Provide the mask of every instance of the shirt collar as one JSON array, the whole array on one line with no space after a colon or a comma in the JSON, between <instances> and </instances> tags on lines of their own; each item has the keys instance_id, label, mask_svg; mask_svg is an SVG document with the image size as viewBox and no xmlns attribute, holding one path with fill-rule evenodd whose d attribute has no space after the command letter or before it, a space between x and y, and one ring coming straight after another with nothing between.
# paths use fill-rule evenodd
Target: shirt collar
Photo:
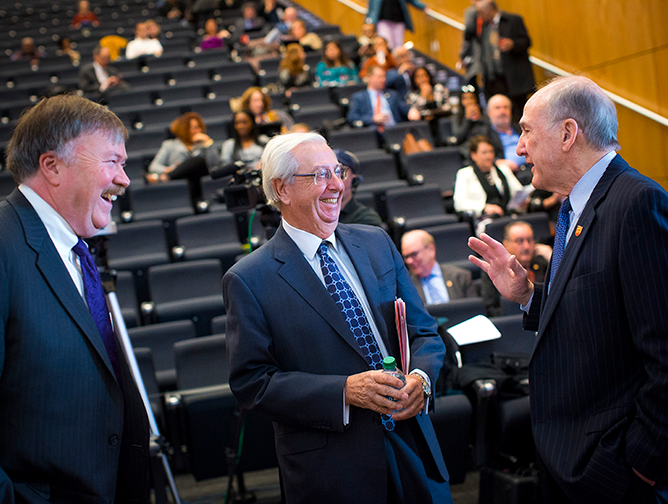
<instances>
[{"instance_id":1,"label":"shirt collar","mask_svg":"<svg viewBox=\"0 0 668 504\"><path fill-rule=\"evenodd\" d=\"M598 183L609 165L616 155L614 150L607 153L584 174L575 185L569 195L569 199L574 216L579 217L582 213L595 187ZM573 222L575 219L571 219Z\"/></svg>"},{"instance_id":2,"label":"shirt collar","mask_svg":"<svg viewBox=\"0 0 668 504\"><path fill-rule=\"evenodd\" d=\"M423 279L438 278L442 278L442 272L439 264L436 260L429 274Z\"/></svg>"},{"instance_id":3,"label":"shirt collar","mask_svg":"<svg viewBox=\"0 0 668 504\"><path fill-rule=\"evenodd\" d=\"M33 190L25 184L20 184L19 189L29 202L43 223L51 239L58 250L61 256L66 256L77 243L79 239L65 219L54 209Z\"/></svg>"},{"instance_id":4,"label":"shirt collar","mask_svg":"<svg viewBox=\"0 0 668 504\"><path fill-rule=\"evenodd\" d=\"M282 222L285 230L288 235L295 243L308 260L314 260L318 249L323 240L319 237L303 230L298 229L291 225L283 218ZM335 234L333 233L323 241L328 241L335 251L337 250L337 244Z\"/></svg>"}]
</instances>

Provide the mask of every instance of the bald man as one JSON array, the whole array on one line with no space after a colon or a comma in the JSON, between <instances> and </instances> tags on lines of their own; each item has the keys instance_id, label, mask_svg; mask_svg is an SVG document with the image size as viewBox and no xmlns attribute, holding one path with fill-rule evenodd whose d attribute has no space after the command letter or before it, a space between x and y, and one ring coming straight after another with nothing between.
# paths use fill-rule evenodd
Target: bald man
<instances>
[{"instance_id":1,"label":"bald man","mask_svg":"<svg viewBox=\"0 0 668 504\"><path fill-rule=\"evenodd\" d=\"M436 262L436 248L433 236L423 230L412 230L403 235L401 243L402 255L411 275L414 284L421 298L426 305L447 303L451 300L469 297L476 297L477 293L469 271L458 267L446 264L440 264Z\"/></svg>"}]
</instances>

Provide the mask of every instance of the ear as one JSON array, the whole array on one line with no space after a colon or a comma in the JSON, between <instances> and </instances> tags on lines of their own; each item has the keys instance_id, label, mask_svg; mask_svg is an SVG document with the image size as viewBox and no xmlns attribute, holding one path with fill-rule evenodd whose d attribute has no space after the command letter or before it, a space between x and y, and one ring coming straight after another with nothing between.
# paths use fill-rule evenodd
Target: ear
<instances>
[{"instance_id":1,"label":"ear","mask_svg":"<svg viewBox=\"0 0 668 504\"><path fill-rule=\"evenodd\" d=\"M52 185L59 185L59 176L63 167L63 163L53 151L48 151L48 152L41 154L39 158L39 173Z\"/></svg>"},{"instance_id":2,"label":"ear","mask_svg":"<svg viewBox=\"0 0 668 504\"><path fill-rule=\"evenodd\" d=\"M278 198L283 205L290 205L290 198L287 189L288 184L284 180L280 179L272 179L272 186Z\"/></svg>"},{"instance_id":3,"label":"ear","mask_svg":"<svg viewBox=\"0 0 668 504\"><path fill-rule=\"evenodd\" d=\"M577 123L574 119L570 118L562 122L561 133L562 151L567 152L571 149L575 142L579 133L579 127Z\"/></svg>"}]
</instances>

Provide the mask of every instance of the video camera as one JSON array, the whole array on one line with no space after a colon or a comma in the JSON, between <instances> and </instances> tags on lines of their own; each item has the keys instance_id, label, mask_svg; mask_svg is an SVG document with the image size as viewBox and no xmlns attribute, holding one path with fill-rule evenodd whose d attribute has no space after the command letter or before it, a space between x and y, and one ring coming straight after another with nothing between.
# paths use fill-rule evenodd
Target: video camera
<instances>
[{"instance_id":1,"label":"video camera","mask_svg":"<svg viewBox=\"0 0 668 504\"><path fill-rule=\"evenodd\" d=\"M224 190L224 198L228 210L232 212L245 212L266 205L266 199L262 187L261 170L248 170L245 164L241 160L225 165L211 172L212 179L218 179L231 176L229 184Z\"/></svg>"}]
</instances>

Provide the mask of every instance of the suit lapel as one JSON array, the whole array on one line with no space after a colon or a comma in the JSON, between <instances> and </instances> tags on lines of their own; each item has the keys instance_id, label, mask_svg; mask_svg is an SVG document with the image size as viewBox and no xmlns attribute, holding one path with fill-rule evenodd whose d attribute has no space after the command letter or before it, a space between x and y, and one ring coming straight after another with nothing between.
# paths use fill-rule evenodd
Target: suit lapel
<instances>
[{"instance_id":1,"label":"suit lapel","mask_svg":"<svg viewBox=\"0 0 668 504\"><path fill-rule=\"evenodd\" d=\"M90 313L69 274L49 236L41 220L25 197L16 189L8 199L16 211L24 229L26 242L37 254L36 265L49 287L62 304L63 308L67 312L96 351L104 362L110 373L115 377L109 358L97 328Z\"/></svg>"},{"instance_id":2,"label":"suit lapel","mask_svg":"<svg viewBox=\"0 0 668 504\"><path fill-rule=\"evenodd\" d=\"M629 166L618 154L610 164L594 189L584 209L568 242L560 264L558 273L548 295L546 287L543 292L542 310L540 317L538 336L539 340L556 309L567 285L576 262L588 234L596 218L596 211L598 206L604 199L611 185L618 175ZM549 278L552 262L546 273L546 278Z\"/></svg>"},{"instance_id":3,"label":"suit lapel","mask_svg":"<svg viewBox=\"0 0 668 504\"><path fill-rule=\"evenodd\" d=\"M284 264L278 270L279 275L324 319L329 323L336 332L363 358L362 352L350 330L349 326L338 307L317 276L311 271L311 267L305 259L301 251L281 226L277 231L273 240L274 254L274 259Z\"/></svg>"}]
</instances>

